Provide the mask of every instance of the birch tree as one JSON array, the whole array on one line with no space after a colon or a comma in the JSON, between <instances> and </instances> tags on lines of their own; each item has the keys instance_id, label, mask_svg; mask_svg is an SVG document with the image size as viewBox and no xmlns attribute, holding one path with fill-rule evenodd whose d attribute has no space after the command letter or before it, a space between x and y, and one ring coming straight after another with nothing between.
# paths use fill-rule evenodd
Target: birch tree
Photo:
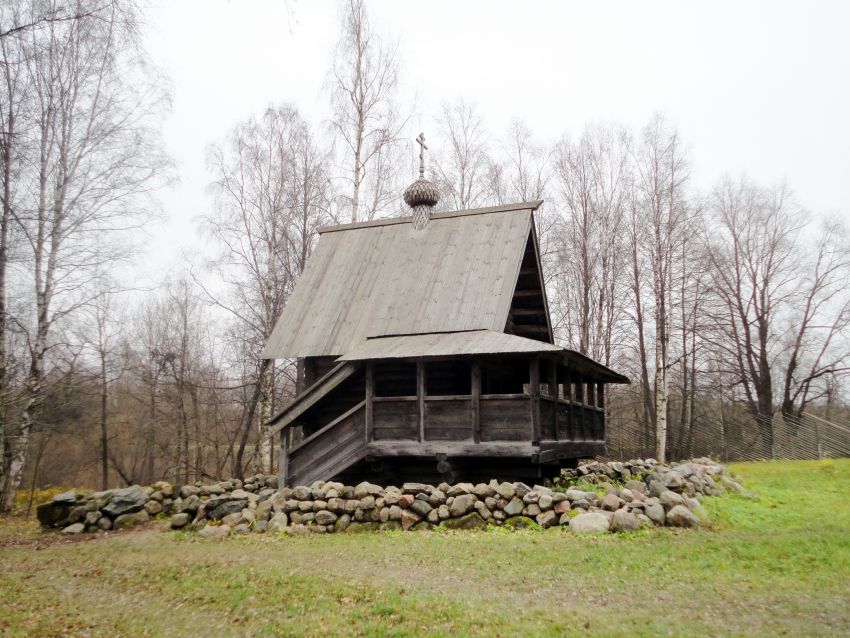
<instances>
[{"instance_id":1,"label":"birch tree","mask_svg":"<svg viewBox=\"0 0 850 638\"><path fill-rule=\"evenodd\" d=\"M394 178L401 164L395 154L401 131L408 118L401 114L397 98L399 75L397 47L381 38L373 29L364 0L345 0L342 5L342 33L337 45L333 64L328 81L333 111L331 128L342 151L343 179L347 185L347 193L341 197L350 207L351 221L368 220L387 209L402 195Z\"/></svg>"},{"instance_id":2,"label":"birch tree","mask_svg":"<svg viewBox=\"0 0 850 638\"><path fill-rule=\"evenodd\" d=\"M643 232L636 231L636 248L644 251L650 271L654 328L654 412L656 455L660 462L666 459L669 392L670 344L672 329L672 299L674 280L673 264L685 229L684 223L687 206L685 186L688 178L688 170L677 132L666 124L662 117L657 116L644 128L635 152L635 187L637 191L637 203L641 210Z\"/></svg>"},{"instance_id":3,"label":"birch tree","mask_svg":"<svg viewBox=\"0 0 850 638\"><path fill-rule=\"evenodd\" d=\"M483 206L488 202L488 170L491 162L489 154L485 128L481 119L473 105L461 100L454 103L444 103L437 121L441 135L443 146L435 162L436 181L441 192L442 203L447 210L461 210Z\"/></svg>"},{"instance_id":4,"label":"birch tree","mask_svg":"<svg viewBox=\"0 0 850 638\"><path fill-rule=\"evenodd\" d=\"M51 334L57 323L81 309L92 296L92 273L134 253L128 231L143 222L152 208L150 192L159 185L168 163L161 153L156 121L167 102L159 78L152 75L138 46L137 9L132 1L102 3L78 2L80 19L42 22L39 28L20 30L2 40L13 40L8 49L24 72L29 91L19 93L22 99L16 106L19 156L11 155L16 164L10 214L22 239L21 257L35 311L14 318L16 326L26 334L29 367L22 395L21 418L14 424L5 423L8 449L1 508L9 510L21 478L32 428L41 401ZM38 16L61 7L55 2L28 5L25 9L36 23Z\"/></svg>"}]
</instances>

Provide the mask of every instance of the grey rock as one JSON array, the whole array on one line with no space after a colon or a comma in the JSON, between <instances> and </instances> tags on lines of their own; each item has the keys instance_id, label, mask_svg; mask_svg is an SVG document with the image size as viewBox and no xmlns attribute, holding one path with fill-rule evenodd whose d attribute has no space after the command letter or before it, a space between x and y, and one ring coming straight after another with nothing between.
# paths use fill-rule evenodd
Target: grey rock
<instances>
[{"instance_id":1,"label":"grey rock","mask_svg":"<svg viewBox=\"0 0 850 638\"><path fill-rule=\"evenodd\" d=\"M479 483L474 486L471 492L475 495L482 500L488 497L494 496L497 492L491 486L483 483Z\"/></svg>"},{"instance_id":2,"label":"grey rock","mask_svg":"<svg viewBox=\"0 0 850 638\"><path fill-rule=\"evenodd\" d=\"M550 510L553 506L553 500L551 495L547 494L542 494L539 499L538 505L542 511Z\"/></svg>"},{"instance_id":3,"label":"grey rock","mask_svg":"<svg viewBox=\"0 0 850 638\"><path fill-rule=\"evenodd\" d=\"M664 525L665 518L664 513L664 506L659 503L654 503L651 505L647 505L643 511L650 520L657 525Z\"/></svg>"},{"instance_id":4,"label":"grey rock","mask_svg":"<svg viewBox=\"0 0 850 638\"><path fill-rule=\"evenodd\" d=\"M609 511L616 511L622 506L623 502L617 495L612 493L608 493L602 500L602 509Z\"/></svg>"},{"instance_id":5,"label":"grey rock","mask_svg":"<svg viewBox=\"0 0 850 638\"><path fill-rule=\"evenodd\" d=\"M85 523L74 523L62 529L61 534L74 535L81 533L85 530Z\"/></svg>"},{"instance_id":6,"label":"grey rock","mask_svg":"<svg viewBox=\"0 0 850 638\"><path fill-rule=\"evenodd\" d=\"M422 483L407 482L403 484L401 489L403 493L415 495L420 493L428 495L431 493L434 488L432 486Z\"/></svg>"},{"instance_id":7,"label":"grey rock","mask_svg":"<svg viewBox=\"0 0 850 638\"><path fill-rule=\"evenodd\" d=\"M596 533L607 532L610 526L608 518L601 513L593 512L589 512L580 514L570 519L569 526L572 531L578 533Z\"/></svg>"},{"instance_id":8,"label":"grey rock","mask_svg":"<svg viewBox=\"0 0 850 638\"><path fill-rule=\"evenodd\" d=\"M453 485L447 490L445 492L448 497L454 497L462 495L469 494L474 486L469 483L460 483Z\"/></svg>"},{"instance_id":9,"label":"grey rock","mask_svg":"<svg viewBox=\"0 0 850 638\"><path fill-rule=\"evenodd\" d=\"M180 529L186 526L191 522L191 515L185 512L181 512L174 515L171 520L170 527L173 529Z\"/></svg>"},{"instance_id":10,"label":"grey rock","mask_svg":"<svg viewBox=\"0 0 850 638\"><path fill-rule=\"evenodd\" d=\"M538 524L532 519L525 516L513 516L505 519L502 525L510 529L524 529L535 528Z\"/></svg>"},{"instance_id":11,"label":"grey rock","mask_svg":"<svg viewBox=\"0 0 850 638\"><path fill-rule=\"evenodd\" d=\"M635 515L624 510L621 509L614 512L610 525L611 531L617 532L630 531L636 531L640 526L639 520Z\"/></svg>"},{"instance_id":12,"label":"grey rock","mask_svg":"<svg viewBox=\"0 0 850 638\"><path fill-rule=\"evenodd\" d=\"M134 485L126 488L115 490L108 504L102 509L106 514L114 518L125 514L139 511L144 507L147 501L147 496L144 490L138 485Z\"/></svg>"},{"instance_id":13,"label":"grey rock","mask_svg":"<svg viewBox=\"0 0 850 638\"><path fill-rule=\"evenodd\" d=\"M144 509L140 511L127 513L119 515L113 522L113 529L123 529L133 527L137 525L147 523L150 518L148 514Z\"/></svg>"},{"instance_id":14,"label":"grey rock","mask_svg":"<svg viewBox=\"0 0 850 638\"><path fill-rule=\"evenodd\" d=\"M376 497L384 495L384 489L380 486L364 481L354 487L354 497L361 500L369 496Z\"/></svg>"},{"instance_id":15,"label":"grey rock","mask_svg":"<svg viewBox=\"0 0 850 638\"><path fill-rule=\"evenodd\" d=\"M634 480L630 480L625 483L625 488L630 490L632 492L639 492L645 495L647 491L647 485L641 481Z\"/></svg>"},{"instance_id":16,"label":"grey rock","mask_svg":"<svg viewBox=\"0 0 850 638\"><path fill-rule=\"evenodd\" d=\"M145 508L149 515L154 516L163 511L163 507L161 502L156 500L150 500L145 504Z\"/></svg>"},{"instance_id":17,"label":"grey rock","mask_svg":"<svg viewBox=\"0 0 850 638\"><path fill-rule=\"evenodd\" d=\"M338 517L337 515L327 510L323 510L316 513L315 518L316 523L320 525L329 525L335 523Z\"/></svg>"},{"instance_id":18,"label":"grey rock","mask_svg":"<svg viewBox=\"0 0 850 638\"><path fill-rule=\"evenodd\" d=\"M359 508L363 510L371 510L375 508L375 497L371 495L362 498L359 502Z\"/></svg>"},{"instance_id":19,"label":"grey rock","mask_svg":"<svg viewBox=\"0 0 850 638\"><path fill-rule=\"evenodd\" d=\"M53 503L73 505L77 499L77 495L74 490L71 490L55 495L52 500Z\"/></svg>"},{"instance_id":20,"label":"grey rock","mask_svg":"<svg viewBox=\"0 0 850 638\"><path fill-rule=\"evenodd\" d=\"M536 516L536 520L539 525L544 528L548 528L557 525L558 521L558 514L552 510L548 510L540 513Z\"/></svg>"},{"instance_id":21,"label":"grey rock","mask_svg":"<svg viewBox=\"0 0 850 638\"><path fill-rule=\"evenodd\" d=\"M660 494L659 499L660 503L666 510L670 510L672 507L683 505L684 503L682 496L669 490L666 490Z\"/></svg>"},{"instance_id":22,"label":"grey rock","mask_svg":"<svg viewBox=\"0 0 850 638\"><path fill-rule=\"evenodd\" d=\"M504 482L499 485L497 492L503 499L509 500L515 496L516 492L513 484Z\"/></svg>"},{"instance_id":23,"label":"grey rock","mask_svg":"<svg viewBox=\"0 0 850 638\"><path fill-rule=\"evenodd\" d=\"M300 501L306 501L312 499L312 491L310 487L304 486L297 486L292 489L291 496L294 499Z\"/></svg>"},{"instance_id":24,"label":"grey rock","mask_svg":"<svg viewBox=\"0 0 850 638\"><path fill-rule=\"evenodd\" d=\"M433 509L431 505L427 502L423 500L416 499L411 507L412 510L418 515L422 517L426 517Z\"/></svg>"},{"instance_id":25,"label":"grey rock","mask_svg":"<svg viewBox=\"0 0 850 638\"><path fill-rule=\"evenodd\" d=\"M700 522L698 519L688 508L683 505L676 505L666 514L666 521L668 525L679 527L700 527Z\"/></svg>"},{"instance_id":26,"label":"grey rock","mask_svg":"<svg viewBox=\"0 0 850 638\"><path fill-rule=\"evenodd\" d=\"M527 493L531 491L531 488L523 482L518 482L514 484L516 496L522 499Z\"/></svg>"},{"instance_id":27,"label":"grey rock","mask_svg":"<svg viewBox=\"0 0 850 638\"><path fill-rule=\"evenodd\" d=\"M503 508L505 513L509 517L516 516L522 513L524 505L521 499L517 497L513 497L507 505Z\"/></svg>"},{"instance_id":28,"label":"grey rock","mask_svg":"<svg viewBox=\"0 0 850 638\"><path fill-rule=\"evenodd\" d=\"M225 501L219 504L208 514L208 518L215 520L220 520L231 514L237 513L241 513L248 503L244 500L231 500L229 501Z\"/></svg>"},{"instance_id":29,"label":"grey rock","mask_svg":"<svg viewBox=\"0 0 850 638\"><path fill-rule=\"evenodd\" d=\"M473 509L475 501L475 495L465 493L455 497L453 502L449 507L450 513L452 517L459 517L465 515Z\"/></svg>"},{"instance_id":30,"label":"grey rock","mask_svg":"<svg viewBox=\"0 0 850 638\"><path fill-rule=\"evenodd\" d=\"M488 520L493 517L491 512L484 502L479 500L474 503L474 507L477 513L485 520Z\"/></svg>"},{"instance_id":31,"label":"grey rock","mask_svg":"<svg viewBox=\"0 0 850 638\"><path fill-rule=\"evenodd\" d=\"M337 533L343 532L347 529L351 522L351 517L347 514L341 514L338 518L333 527L333 531Z\"/></svg>"},{"instance_id":32,"label":"grey rock","mask_svg":"<svg viewBox=\"0 0 850 638\"><path fill-rule=\"evenodd\" d=\"M191 496L198 496L201 490L197 487L192 485L185 485L180 487L179 495L183 500Z\"/></svg>"},{"instance_id":33,"label":"grey rock","mask_svg":"<svg viewBox=\"0 0 850 638\"><path fill-rule=\"evenodd\" d=\"M485 529L487 525L486 521L476 512L472 512L459 517L448 519L442 523L444 528L452 530L466 530Z\"/></svg>"}]
</instances>

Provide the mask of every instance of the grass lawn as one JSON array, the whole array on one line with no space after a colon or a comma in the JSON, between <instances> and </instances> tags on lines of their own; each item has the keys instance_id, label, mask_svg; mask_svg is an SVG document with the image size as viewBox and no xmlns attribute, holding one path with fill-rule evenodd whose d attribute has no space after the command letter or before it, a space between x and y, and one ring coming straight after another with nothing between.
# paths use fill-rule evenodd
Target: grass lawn
<instances>
[{"instance_id":1,"label":"grass lawn","mask_svg":"<svg viewBox=\"0 0 850 638\"><path fill-rule=\"evenodd\" d=\"M0 524L0 635L23 636L93 635L124 636L554 636L572 633L600 636L850 635L850 459L818 462L777 462L732 465L731 469L757 497L731 496L705 500L714 526L702 531L661 529L597 537L577 537L564 530L412 533L395 532L307 537L244 536L211 542L186 533L165 533L152 529L73 540L38 533L33 523L13 519Z\"/></svg>"}]
</instances>

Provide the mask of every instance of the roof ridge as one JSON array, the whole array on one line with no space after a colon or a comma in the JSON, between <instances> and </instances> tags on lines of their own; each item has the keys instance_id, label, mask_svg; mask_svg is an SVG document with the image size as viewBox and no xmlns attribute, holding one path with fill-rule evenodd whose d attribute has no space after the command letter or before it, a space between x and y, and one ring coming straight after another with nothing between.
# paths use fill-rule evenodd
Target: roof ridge
<instances>
[{"instance_id":1,"label":"roof ridge","mask_svg":"<svg viewBox=\"0 0 850 638\"><path fill-rule=\"evenodd\" d=\"M431 217L431 221L474 215L523 211L530 210L534 211L542 205L543 199L495 206L434 213ZM340 231L400 224L412 222L410 216L403 217L393 217L361 222L324 226L317 229L318 234Z\"/></svg>"}]
</instances>

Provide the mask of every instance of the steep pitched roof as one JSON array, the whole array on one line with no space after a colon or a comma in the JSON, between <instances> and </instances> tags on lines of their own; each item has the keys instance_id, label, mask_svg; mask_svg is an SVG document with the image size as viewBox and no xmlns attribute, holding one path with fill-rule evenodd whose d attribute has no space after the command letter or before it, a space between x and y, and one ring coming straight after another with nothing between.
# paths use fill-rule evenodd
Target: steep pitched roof
<instances>
[{"instance_id":1,"label":"steep pitched roof","mask_svg":"<svg viewBox=\"0 0 850 638\"><path fill-rule=\"evenodd\" d=\"M319 230L323 234L268 341L262 356L269 358L342 355L372 336L382 336L484 329L504 331L525 248L532 228L532 214L541 201L435 215L424 230L414 230L407 217L331 227Z\"/></svg>"},{"instance_id":2,"label":"steep pitched roof","mask_svg":"<svg viewBox=\"0 0 850 638\"><path fill-rule=\"evenodd\" d=\"M456 332L446 332L370 338L340 357L339 361L355 361L376 359L409 358L436 356L493 354L521 354L547 352L562 352L562 348L548 343L490 330L471 330Z\"/></svg>"}]
</instances>

